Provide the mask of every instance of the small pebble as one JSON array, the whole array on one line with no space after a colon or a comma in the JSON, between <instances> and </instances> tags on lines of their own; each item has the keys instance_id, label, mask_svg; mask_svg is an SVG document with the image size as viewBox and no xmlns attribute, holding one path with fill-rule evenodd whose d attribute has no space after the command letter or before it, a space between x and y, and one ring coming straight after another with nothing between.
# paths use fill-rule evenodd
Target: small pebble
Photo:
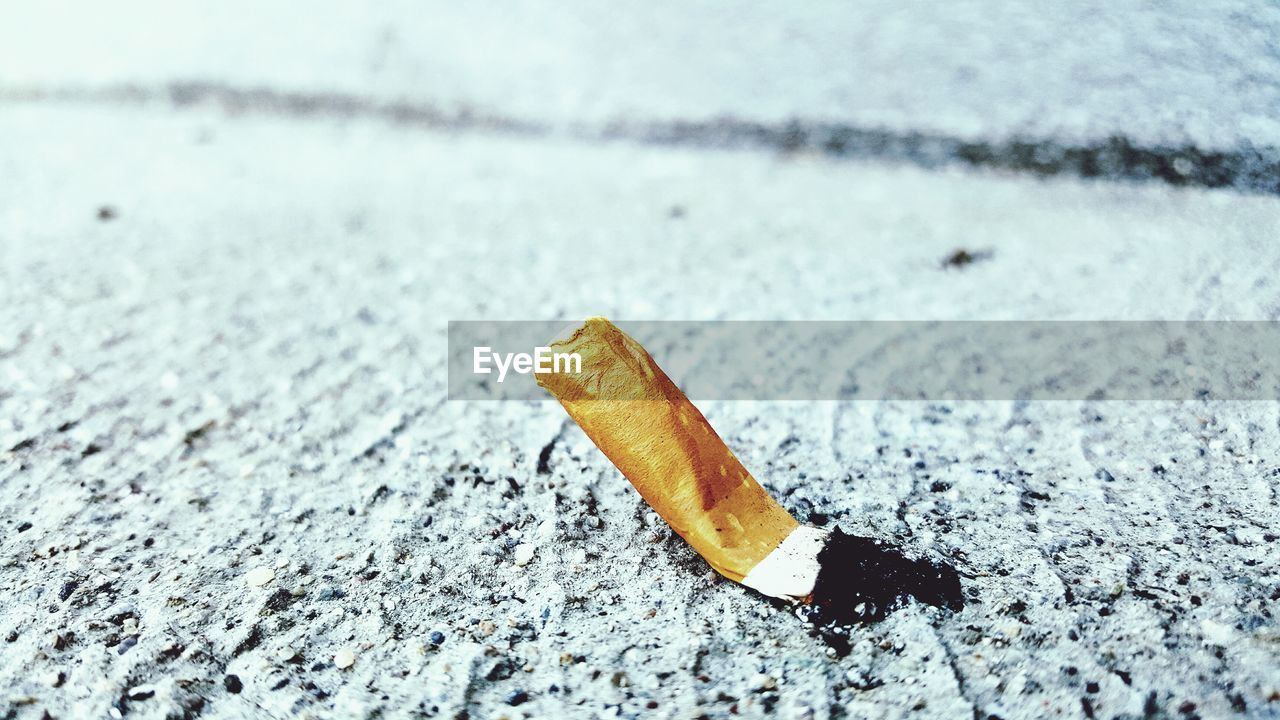
<instances>
[{"instance_id":1,"label":"small pebble","mask_svg":"<svg viewBox=\"0 0 1280 720\"><path fill-rule=\"evenodd\" d=\"M249 585L255 587L263 586L271 582L275 579L275 573L273 569L265 567L260 567L252 570L246 575L246 580Z\"/></svg>"},{"instance_id":2,"label":"small pebble","mask_svg":"<svg viewBox=\"0 0 1280 720\"><path fill-rule=\"evenodd\" d=\"M226 690L230 693L235 694L239 694L243 688L242 682L238 676L234 674L229 674L224 677L223 683Z\"/></svg>"},{"instance_id":3,"label":"small pebble","mask_svg":"<svg viewBox=\"0 0 1280 720\"><path fill-rule=\"evenodd\" d=\"M527 544L521 544L515 548L514 555L514 563L518 566L525 566L533 559L535 552L534 546Z\"/></svg>"},{"instance_id":4,"label":"small pebble","mask_svg":"<svg viewBox=\"0 0 1280 720\"><path fill-rule=\"evenodd\" d=\"M334 665L339 669L347 669L354 665L355 661L355 654L350 648L343 648L336 653L333 659Z\"/></svg>"},{"instance_id":5,"label":"small pebble","mask_svg":"<svg viewBox=\"0 0 1280 720\"><path fill-rule=\"evenodd\" d=\"M766 674L758 673L751 678L751 687L758 692L762 692L776 688L776 680L772 677Z\"/></svg>"},{"instance_id":6,"label":"small pebble","mask_svg":"<svg viewBox=\"0 0 1280 720\"><path fill-rule=\"evenodd\" d=\"M517 706L527 701L529 697L526 691L522 690L515 690L508 695L506 703L512 706Z\"/></svg>"},{"instance_id":7,"label":"small pebble","mask_svg":"<svg viewBox=\"0 0 1280 720\"><path fill-rule=\"evenodd\" d=\"M436 645L442 644L445 640L445 635L439 631L435 631L430 634L429 638L432 643Z\"/></svg>"}]
</instances>

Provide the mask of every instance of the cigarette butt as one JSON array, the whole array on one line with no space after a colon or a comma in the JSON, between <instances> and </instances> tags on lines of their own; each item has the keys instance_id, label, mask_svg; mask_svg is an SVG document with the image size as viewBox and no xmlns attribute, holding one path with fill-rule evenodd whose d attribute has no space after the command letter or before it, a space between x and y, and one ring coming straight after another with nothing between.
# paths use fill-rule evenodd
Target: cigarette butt
<instances>
[{"instance_id":1,"label":"cigarette butt","mask_svg":"<svg viewBox=\"0 0 1280 720\"><path fill-rule=\"evenodd\" d=\"M703 416L641 346L605 318L591 318L553 343L553 351L577 353L581 358L581 372L536 374L537 381L549 391L665 521L722 575L772 596L801 601L811 592L819 570L817 558L825 542L826 531L801 525L752 477Z\"/></svg>"},{"instance_id":2,"label":"cigarette butt","mask_svg":"<svg viewBox=\"0 0 1280 720\"><path fill-rule=\"evenodd\" d=\"M591 318L552 342L553 349L576 354L582 359L579 371L536 374L537 381L560 401L570 415L661 516L721 574L769 596L806 603L796 612L842 656L850 651L848 625L873 621L904 605L909 598L958 611L964 604L959 572L948 563L911 557L892 545L876 540L799 524L743 467L700 413L640 345L604 318Z\"/></svg>"}]
</instances>

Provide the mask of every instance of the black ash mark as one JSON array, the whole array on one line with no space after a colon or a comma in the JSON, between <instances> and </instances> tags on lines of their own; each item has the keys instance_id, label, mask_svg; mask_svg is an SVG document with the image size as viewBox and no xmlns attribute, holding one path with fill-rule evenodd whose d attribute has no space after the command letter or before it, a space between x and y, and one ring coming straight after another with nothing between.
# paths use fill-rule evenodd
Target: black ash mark
<instances>
[{"instance_id":1,"label":"black ash mark","mask_svg":"<svg viewBox=\"0 0 1280 720\"><path fill-rule=\"evenodd\" d=\"M243 88L209 82L177 82L159 87L116 85L97 88L0 88L0 102L81 102L140 105L166 102L175 107L217 106L230 115L254 113L302 117L374 117L398 124L455 131L492 131L532 136L564 134L579 140L620 140L708 148L753 148L785 153L814 152L837 158L887 160L931 168L959 165L1027 173L1043 177L1059 175L1112 180L1162 182L1178 186L1223 187L1268 194L1280 194L1280 147L1244 145L1223 149L1205 149L1190 145L1144 144L1119 134L1091 142L1070 143L1047 138L1026 137L992 141L972 141L942 134L876 129L847 124L795 120L784 123L763 123L731 117L708 121L616 122L602 127L559 130L540 123L472 108L446 109L427 103L385 102L355 94L290 92L258 87Z\"/></svg>"},{"instance_id":2,"label":"black ash mark","mask_svg":"<svg viewBox=\"0 0 1280 720\"><path fill-rule=\"evenodd\" d=\"M891 612L905 605L911 596L924 603L958 611L964 604L959 573L950 565L925 559L915 560L908 558L899 550L873 539L848 535L836 527L819 556L820 570L810 604L799 607L798 614L813 625L820 636L842 655L849 652L849 626L881 620Z\"/></svg>"}]
</instances>

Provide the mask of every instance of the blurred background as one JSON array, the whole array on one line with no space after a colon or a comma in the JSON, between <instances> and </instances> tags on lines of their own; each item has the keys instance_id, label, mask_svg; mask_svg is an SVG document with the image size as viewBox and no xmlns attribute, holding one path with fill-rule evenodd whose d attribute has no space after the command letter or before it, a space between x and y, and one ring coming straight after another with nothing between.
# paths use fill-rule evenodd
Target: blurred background
<instances>
[{"instance_id":1,"label":"blurred background","mask_svg":"<svg viewBox=\"0 0 1280 720\"><path fill-rule=\"evenodd\" d=\"M521 0L489 8L440 2L325 3L302 13L290 2L167 3L132 0L104 9L69 1L8 7L0 41L0 77L7 95L135 93L166 102L210 102L263 90L270 97L309 96L316 112L365 114L386 105L483 126L482 118L506 120L546 131L592 133L620 125L641 133L647 124L713 122L835 124L859 130L938 134L963 140L997 142L1019 136L1031 142L1085 143L1119 135L1141 147L1188 146L1210 152L1275 147L1280 140L1277 39L1280 10L1270 3L1229 0L1206 2L1079 2L1044 8L997 0L946 3L836 2L600 6L589 2L544 3Z\"/></svg>"},{"instance_id":2,"label":"blurred background","mask_svg":"<svg viewBox=\"0 0 1280 720\"><path fill-rule=\"evenodd\" d=\"M1255 1L654 3L257 2L8 2L0 10L0 631L5 717L513 717L1138 717L1266 715L1279 703L1275 462L1280 436L1275 403L707 403L704 412L746 464L794 514L952 560L967 574L967 608L952 615L914 605L858 632L849 657L832 658L792 614L717 578L657 519L555 404L446 401L446 321L610 316L619 320L1275 320L1280 314L1280 6Z\"/></svg>"}]
</instances>

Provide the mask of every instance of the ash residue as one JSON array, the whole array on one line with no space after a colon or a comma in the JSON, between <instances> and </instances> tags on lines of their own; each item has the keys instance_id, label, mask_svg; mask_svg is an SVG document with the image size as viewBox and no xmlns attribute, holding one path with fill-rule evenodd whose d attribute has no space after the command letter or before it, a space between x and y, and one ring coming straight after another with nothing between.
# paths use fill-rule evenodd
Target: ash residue
<instances>
[{"instance_id":1,"label":"ash residue","mask_svg":"<svg viewBox=\"0 0 1280 720\"><path fill-rule=\"evenodd\" d=\"M950 565L925 559L910 559L896 548L882 544L874 539L848 535L836 527L818 558L821 568L816 582L812 601L796 611L841 655L847 654L850 626L881 620L889 613L903 606L911 596L924 603L956 610L964 604L958 572Z\"/></svg>"}]
</instances>

